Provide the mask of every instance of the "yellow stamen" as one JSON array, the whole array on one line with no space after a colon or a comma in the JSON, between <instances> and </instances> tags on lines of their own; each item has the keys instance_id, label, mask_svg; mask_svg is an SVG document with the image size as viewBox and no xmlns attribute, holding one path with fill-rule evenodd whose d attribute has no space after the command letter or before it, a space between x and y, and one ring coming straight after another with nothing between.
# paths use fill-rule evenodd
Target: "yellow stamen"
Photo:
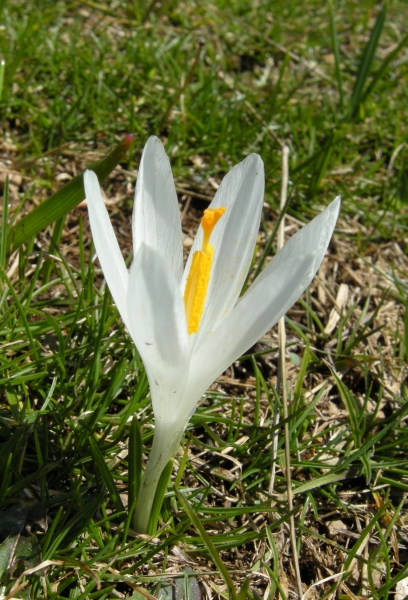
<instances>
[{"instance_id":1,"label":"yellow stamen","mask_svg":"<svg viewBox=\"0 0 408 600\"><path fill-rule=\"evenodd\" d=\"M216 224L226 210L225 206L217 208L205 210L201 223L203 231L203 241L201 250L194 252L184 292L184 301L187 324L189 334L196 333L199 328L202 315L209 282L214 248L209 242L212 232Z\"/></svg>"}]
</instances>

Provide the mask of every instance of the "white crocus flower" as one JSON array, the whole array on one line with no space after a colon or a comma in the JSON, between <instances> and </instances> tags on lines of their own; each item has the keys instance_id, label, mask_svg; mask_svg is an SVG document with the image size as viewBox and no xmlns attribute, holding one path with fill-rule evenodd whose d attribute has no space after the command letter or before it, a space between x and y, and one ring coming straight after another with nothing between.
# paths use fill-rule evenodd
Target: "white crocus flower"
<instances>
[{"instance_id":1,"label":"white crocus flower","mask_svg":"<svg viewBox=\"0 0 408 600\"><path fill-rule=\"evenodd\" d=\"M262 337L292 306L310 283L321 263L334 229L340 206L340 198L336 198L329 207L292 237L261 273L241 298L239 296L252 259L260 222L264 191L264 172L262 159L254 153L232 169L223 180L200 226L184 270L182 236L177 197L168 157L159 138L150 137L143 152L137 181L133 217L134 260L130 270L126 267L101 194L97 176L89 170L84 174L84 182L92 233L98 257L115 303L144 363L149 381L155 421L155 431L152 449L142 482L136 509L135 522L139 531L146 531L157 484L164 467L177 451L182 435L201 397L218 376L235 360Z\"/></svg>"}]
</instances>

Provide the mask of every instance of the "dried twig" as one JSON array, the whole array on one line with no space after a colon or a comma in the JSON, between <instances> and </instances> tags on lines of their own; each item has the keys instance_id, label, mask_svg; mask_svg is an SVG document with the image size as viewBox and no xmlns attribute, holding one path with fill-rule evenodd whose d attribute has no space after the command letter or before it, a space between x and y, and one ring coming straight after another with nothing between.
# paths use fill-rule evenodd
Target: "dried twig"
<instances>
[{"instance_id":1,"label":"dried twig","mask_svg":"<svg viewBox=\"0 0 408 600\"><path fill-rule=\"evenodd\" d=\"M288 407L286 381L286 361L285 357L286 341L285 318L283 316L279 321L278 325L279 341L279 368L281 384L283 415L285 423L284 426L285 451L285 471L287 487L288 510L292 513L293 505L293 499L291 479L290 452L290 446L288 416ZM297 553L295 523L293 514L290 515L290 533L293 561L296 577L299 599L302 598L302 585ZM282 150L282 184L281 191L280 210L284 211L286 207L289 172L288 164L289 148L285 145ZM285 219L283 215L278 233L278 250L282 248L284 244Z\"/></svg>"}]
</instances>

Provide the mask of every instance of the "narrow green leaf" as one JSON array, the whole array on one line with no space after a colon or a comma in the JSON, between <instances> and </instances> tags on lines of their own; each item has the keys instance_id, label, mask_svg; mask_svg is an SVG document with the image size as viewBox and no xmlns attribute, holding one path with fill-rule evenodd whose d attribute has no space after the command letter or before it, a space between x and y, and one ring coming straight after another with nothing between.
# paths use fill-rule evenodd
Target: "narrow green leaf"
<instances>
[{"instance_id":1,"label":"narrow green leaf","mask_svg":"<svg viewBox=\"0 0 408 600\"><path fill-rule=\"evenodd\" d=\"M309 347L307 346L304 351L302 360L295 387L293 400L295 409L297 409L300 401L303 387L303 383L306 376L307 368L310 360Z\"/></svg>"},{"instance_id":2,"label":"narrow green leaf","mask_svg":"<svg viewBox=\"0 0 408 600\"><path fill-rule=\"evenodd\" d=\"M273 92L269 101L269 109L267 119L268 120L272 119L276 109L276 102L279 96L282 92L283 83L286 71L291 62L291 57L289 52L287 51L282 62L279 72L278 79L274 87Z\"/></svg>"},{"instance_id":3,"label":"narrow green leaf","mask_svg":"<svg viewBox=\"0 0 408 600\"><path fill-rule=\"evenodd\" d=\"M2 218L0 234L0 263L5 269L6 265L7 245L8 211L9 187L9 178L7 175L6 178L4 188L3 199ZM0 75L0 87L1 85L1 73ZM1 93L1 87L0 90Z\"/></svg>"},{"instance_id":4,"label":"narrow green leaf","mask_svg":"<svg viewBox=\"0 0 408 600\"><path fill-rule=\"evenodd\" d=\"M238 595L228 570L221 558L214 545L191 505L185 496L177 489L174 489L178 499L182 505L188 517L197 530L211 557L223 577L228 589L230 595L233 600L238 600Z\"/></svg>"},{"instance_id":5,"label":"narrow green leaf","mask_svg":"<svg viewBox=\"0 0 408 600\"><path fill-rule=\"evenodd\" d=\"M360 460L362 463L363 467L362 474L364 474L366 478L366 483L367 487L371 482L372 478L372 471L370 457L370 453L368 452L366 453L365 453L360 456Z\"/></svg>"},{"instance_id":6,"label":"narrow green leaf","mask_svg":"<svg viewBox=\"0 0 408 600\"><path fill-rule=\"evenodd\" d=\"M44 554L47 552L49 544L51 543L54 538L55 530L56 532L57 527L60 523L64 510L62 506L60 506L51 522L50 526L46 532L42 541L42 548L44 559L48 557Z\"/></svg>"},{"instance_id":7,"label":"narrow green leaf","mask_svg":"<svg viewBox=\"0 0 408 600\"><path fill-rule=\"evenodd\" d=\"M291 173L292 177L296 174L310 167L315 162L320 165L324 163L326 154L330 151L330 152L344 140L344 137L340 137L339 135L335 135L335 132L330 132L319 144L319 149L312 155L299 164L292 168Z\"/></svg>"},{"instance_id":8,"label":"narrow green leaf","mask_svg":"<svg viewBox=\"0 0 408 600\"><path fill-rule=\"evenodd\" d=\"M1 102L2 95L4 78L5 68L5 63L4 59L0 58L0 100Z\"/></svg>"},{"instance_id":9,"label":"narrow green leaf","mask_svg":"<svg viewBox=\"0 0 408 600\"><path fill-rule=\"evenodd\" d=\"M316 162L315 170L312 177L310 184L309 191L310 196L314 197L320 187L321 182L328 168L334 147L335 139L335 133L331 132L329 135L325 144L326 148L326 152L320 154Z\"/></svg>"},{"instance_id":10,"label":"narrow green leaf","mask_svg":"<svg viewBox=\"0 0 408 600\"><path fill-rule=\"evenodd\" d=\"M380 476L377 481L378 481L380 485L387 485L404 490L404 491L408 492L408 484L398 479L393 479L388 477Z\"/></svg>"},{"instance_id":11,"label":"narrow green leaf","mask_svg":"<svg viewBox=\"0 0 408 600\"><path fill-rule=\"evenodd\" d=\"M361 442L361 432L358 417L358 407L355 400L354 396L347 387L342 380L338 377L336 372L332 371L332 374L334 379L341 398L349 414L350 420L351 430L354 440L356 448L360 448Z\"/></svg>"},{"instance_id":12,"label":"narrow green leaf","mask_svg":"<svg viewBox=\"0 0 408 600\"><path fill-rule=\"evenodd\" d=\"M340 100L340 106L342 110L344 106L344 96L342 82L342 75L340 65L339 43L338 40L335 22L335 18L332 4L330 1L329 6L330 30L331 34L333 51L335 62L335 73L337 81Z\"/></svg>"},{"instance_id":13,"label":"narrow green leaf","mask_svg":"<svg viewBox=\"0 0 408 600\"><path fill-rule=\"evenodd\" d=\"M110 497L116 508L117 512L122 512L124 509L121 499L113 479L111 472L108 467L102 454L97 443L93 437L89 437L89 441L93 457L95 461L98 470L105 485L109 492Z\"/></svg>"},{"instance_id":14,"label":"narrow green leaf","mask_svg":"<svg viewBox=\"0 0 408 600\"><path fill-rule=\"evenodd\" d=\"M4 386L4 393L8 403L10 410L12 418L17 422L21 422L20 413L20 394L14 389L14 385L9 384L7 377L2 381L0 378L0 384ZM20 377L17 378L21 380L15 385L19 385L22 382Z\"/></svg>"},{"instance_id":15,"label":"narrow green leaf","mask_svg":"<svg viewBox=\"0 0 408 600\"><path fill-rule=\"evenodd\" d=\"M359 106L361 102L363 89L369 74L384 24L385 23L386 13L385 5L383 5L379 13L373 28L369 39L365 47L362 55L353 90L350 102L350 114L351 118L355 117L358 111Z\"/></svg>"},{"instance_id":16,"label":"narrow green leaf","mask_svg":"<svg viewBox=\"0 0 408 600\"><path fill-rule=\"evenodd\" d=\"M348 555L348 556L344 564L343 570L346 571L349 569L355 557L363 545L365 539L371 535L374 527L376 523L378 523L383 516L389 506L384 503L378 511L373 517L363 530L356 541Z\"/></svg>"},{"instance_id":17,"label":"narrow green leaf","mask_svg":"<svg viewBox=\"0 0 408 600\"><path fill-rule=\"evenodd\" d=\"M405 305L404 320L404 343L405 349L404 347L405 353L405 359L408 364L408 301Z\"/></svg>"},{"instance_id":18,"label":"narrow green leaf","mask_svg":"<svg viewBox=\"0 0 408 600\"><path fill-rule=\"evenodd\" d=\"M27 241L43 229L66 214L81 202L85 198L83 183L83 176L82 173L73 179L66 185L37 207L19 221L8 232L7 245L14 250ZM110 152L107 156L100 160L89 165L88 168L94 170L101 182L105 179L123 158L126 154L132 140L132 135L128 135L125 139Z\"/></svg>"},{"instance_id":19,"label":"narrow green leaf","mask_svg":"<svg viewBox=\"0 0 408 600\"><path fill-rule=\"evenodd\" d=\"M273 570L266 562L262 565L267 571L271 575L272 583L270 593L270 598L274 598L275 596L276 589L278 589L282 600L288 600L280 584L279 579L279 552L276 546L276 544L269 527L266 527L266 532L269 545L273 555L273 561L267 561L269 562L273 562Z\"/></svg>"},{"instance_id":20,"label":"narrow green leaf","mask_svg":"<svg viewBox=\"0 0 408 600\"><path fill-rule=\"evenodd\" d=\"M249 578L246 578L243 584L239 593L238 592L237 600L246 600L248 595L250 580Z\"/></svg>"},{"instance_id":21,"label":"narrow green leaf","mask_svg":"<svg viewBox=\"0 0 408 600\"><path fill-rule=\"evenodd\" d=\"M128 504L129 510L133 507L138 495L141 481L142 471L142 441L139 423L137 416L134 415L131 422L129 437L128 466Z\"/></svg>"},{"instance_id":22,"label":"narrow green leaf","mask_svg":"<svg viewBox=\"0 0 408 600\"><path fill-rule=\"evenodd\" d=\"M50 257L59 254L56 250L59 246L63 232L65 224L65 218L63 217L57 220L54 225L49 245L48 250L49 259L47 260L43 269L42 279L42 283L46 285L50 279L53 266L53 261Z\"/></svg>"},{"instance_id":23,"label":"narrow green leaf","mask_svg":"<svg viewBox=\"0 0 408 600\"><path fill-rule=\"evenodd\" d=\"M27 476L23 479L19 479L15 484L8 489L8 493L10 497L20 494L27 486L37 482L42 477L53 470L58 468L60 461L58 461L53 463L49 463L46 465ZM20 457L18 454L18 450L13 456L13 462L17 462L16 463L17 472L21 474L21 466L23 462L26 448L25 445L20 451ZM26 439L29 434L29 430L26 430Z\"/></svg>"},{"instance_id":24,"label":"narrow green leaf","mask_svg":"<svg viewBox=\"0 0 408 600\"><path fill-rule=\"evenodd\" d=\"M389 53L382 63L380 67L373 76L372 80L362 95L360 99L360 103L364 103L375 87L379 81L388 70L390 64L396 57L403 48L407 45L408 41L408 34L407 34L393 51Z\"/></svg>"},{"instance_id":25,"label":"narrow green leaf","mask_svg":"<svg viewBox=\"0 0 408 600\"><path fill-rule=\"evenodd\" d=\"M342 472L329 473L313 479L304 483L293 489L293 494L302 494L311 490L322 487L331 483L335 483L343 480L350 479L356 476L357 471L355 469L351 469L346 471Z\"/></svg>"},{"instance_id":26,"label":"narrow green leaf","mask_svg":"<svg viewBox=\"0 0 408 600\"><path fill-rule=\"evenodd\" d=\"M68 557L64 557L63 561L65 565L68 565L78 569L80 569L90 575L97 586L98 589L100 589L100 579L98 573L94 570L90 569L85 563L74 558Z\"/></svg>"},{"instance_id":27,"label":"narrow green leaf","mask_svg":"<svg viewBox=\"0 0 408 600\"><path fill-rule=\"evenodd\" d=\"M159 480L156 490L155 496L152 507L149 519L148 530L148 535L154 535L157 530L157 524L163 502L165 492L166 492L173 466L173 458L167 464L162 473Z\"/></svg>"},{"instance_id":28,"label":"narrow green leaf","mask_svg":"<svg viewBox=\"0 0 408 600\"><path fill-rule=\"evenodd\" d=\"M61 522L54 532L49 538L50 542L46 554L43 550L43 559L45 560L54 556L55 552L61 547L63 543L69 545L70 541L77 539L77 537L84 529L94 514L100 507L106 491L103 488L101 491L87 500L87 502L80 506L75 514L67 512L63 516Z\"/></svg>"},{"instance_id":29,"label":"narrow green leaf","mask_svg":"<svg viewBox=\"0 0 408 600\"><path fill-rule=\"evenodd\" d=\"M0 457L0 470L2 471L3 475L2 479L0 483L0 507L2 506L12 474L11 467L13 456L11 452L10 452L4 461Z\"/></svg>"},{"instance_id":30,"label":"narrow green leaf","mask_svg":"<svg viewBox=\"0 0 408 600\"><path fill-rule=\"evenodd\" d=\"M183 456L180 462L180 464L174 483L175 487L178 487L180 483L184 473L188 458L188 452L191 439L191 437L187 442L185 446Z\"/></svg>"},{"instance_id":31,"label":"narrow green leaf","mask_svg":"<svg viewBox=\"0 0 408 600\"><path fill-rule=\"evenodd\" d=\"M23 306L17 294L14 289L14 287L9 278L3 266L0 263L0 279L3 278L5 282L8 287L9 291L12 296L17 309L19 313L25 330L33 352L33 355L38 362L40 358L38 351L38 344L34 340L31 329L30 325L27 318L26 312L28 312L26 307Z\"/></svg>"}]
</instances>

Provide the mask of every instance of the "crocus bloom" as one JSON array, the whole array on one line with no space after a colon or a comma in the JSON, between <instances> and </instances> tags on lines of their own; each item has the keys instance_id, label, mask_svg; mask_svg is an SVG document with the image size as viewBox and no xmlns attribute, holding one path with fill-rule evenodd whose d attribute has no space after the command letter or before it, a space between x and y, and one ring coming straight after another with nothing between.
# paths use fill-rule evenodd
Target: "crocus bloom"
<instances>
[{"instance_id":1,"label":"crocus bloom","mask_svg":"<svg viewBox=\"0 0 408 600\"><path fill-rule=\"evenodd\" d=\"M149 381L155 421L155 432L152 448L143 479L136 508L136 525L139 531L146 531L156 487L163 468L176 453L184 430L201 397L218 376L235 360L262 337L292 306L310 283L321 263L334 229L340 206L340 198L336 198L329 207L292 237L261 273L241 298L239 296L252 259L260 222L264 191L264 172L261 158L253 153L226 175L204 216L183 271L182 233L176 192L168 158L159 139L151 136L146 145L141 160L137 181L133 217L134 260L130 270L126 267L103 200L96 175L90 171L85 172L84 181L92 233L98 257L115 303L144 363Z\"/></svg>"}]
</instances>

